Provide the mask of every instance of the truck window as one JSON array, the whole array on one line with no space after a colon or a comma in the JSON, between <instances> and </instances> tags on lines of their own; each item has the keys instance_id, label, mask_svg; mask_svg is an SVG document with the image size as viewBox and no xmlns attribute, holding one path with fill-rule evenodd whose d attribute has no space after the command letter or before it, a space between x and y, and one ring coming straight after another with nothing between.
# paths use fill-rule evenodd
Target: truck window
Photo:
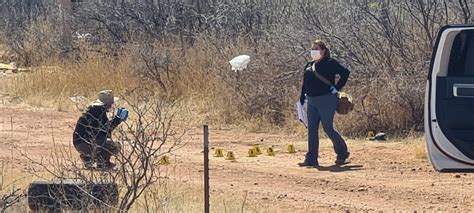
<instances>
[{"instance_id":1,"label":"truck window","mask_svg":"<svg viewBox=\"0 0 474 213\"><path fill-rule=\"evenodd\" d=\"M474 30L466 30L461 32L455 37L451 51L449 64L448 71L448 76L474 76Z\"/></svg>"}]
</instances>

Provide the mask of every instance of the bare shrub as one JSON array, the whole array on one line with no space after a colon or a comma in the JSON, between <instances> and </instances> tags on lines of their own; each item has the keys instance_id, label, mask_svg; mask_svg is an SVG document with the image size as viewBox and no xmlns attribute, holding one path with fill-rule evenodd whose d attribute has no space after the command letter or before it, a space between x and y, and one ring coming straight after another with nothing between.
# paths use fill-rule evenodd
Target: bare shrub
<instances>
[{"instance_id":1,"label":"bare shrub","mask_svg":"<svg viewBox=\"0 0 474 213\"><path fill-rule=\"evenodd\" d=\"M15 57L10 60L16 61L20 65L31 65L56 56L61 52L61 46L58 26L58 10L52 5L39 1L2 1L2 7L4 11L2 11L3 19L2 23L0 24L3 28L3 41L8 49L6 50L14 53Z\"/></svg>"},{"instance_id":2,"label":"bare shrub","mask_svg":"<svg viewBox=\"0 0 474 213\"><path fill-rule=\"evenodd\" d=\"M136 89L129 92L130 98L125 100L129 107L130 119L126 122L121 124L115 131L114 141L121 145L122 149L115 158L117 169L101 171L95 170L85 170L82 164L77 161L78 153L70 146L57 146L51 151L52 157L43 159L39 161L29 158L27 154L17 150L26 158L32 162L30 169L30 173L40 176L46 172L45 177L62 180L77 180L85 184L76 186L89 194L80 201L83 208L90 209L97 208L92 204L99 204L104 207L112 210L127 211L131 209L145 192L162 178L160 171L160 161L163 156L171 154L173 150L183 145L181 138L185 132L174 128L176 112L176 101L157 99L154 93L144 89ZM118 206L112 206L108 202L108 198L101 200L91 194L88 187L98 183L109 184L118 184L118 194L110 196L118 196Z\"/></svg>"},{"instance_id":3,"label":"bare shrub","mask_svg":"<svg viewBox=\"0 0 474 213\"><path fill-rule=\"evenodd\" d=\"M182 145L181 137L184 135L184 131L179 131L172 126L176 115L176 102L164 100L157 100L155 95L146 89L132 91L132 97L136 98L126 101L131 108L132 116L135 117L132 122L128 122L118 128L119 137L118 141L121 141L123 148L124 148L117 160L120 166L115 178L120 186L124 186L121 192L122 196L120 201L119 208L125 210L129 210L137 200L146 190L160 179L159 166L160 159Z\"/></svg>"},{"instance_id":4,"label":"bare shrub","mask_svg":"<svg viewBox=\"0 0 474 213\"><path fill-rule=\"evenodd\" d=\"M8 165L10 163L5 163L5 161L1 161L0 180L0 212L17 211L19 210L18 205L20 203L24 200L25 195L24 191L17 186L22 184L19 183L23 177L19 177L17 173L12 172L13 168Z\"/></svg>"},{"instance_id":5,"label":"bare shrub","mask_svg":"<svg viewBox=\"0 0 474 213\"><path fill-rule=\"evenodd\" d=\"M434 39L440 26L453 23L472 23L472 2L464 1L362 1L353 2L341 1L326 2L302 1L201 1L181 0L172 2L164 1L153 2L143 1L132 3L128 1L116 2L91 1L74 4L71 10L71 32L90 33L91 37L85 42L73 39L69 58L81 62L93 58L111 58L120 59L125 56L131 59L129 66L140 81L155 85L163 92L175 97L185 97L195 100L203 100L200 105L214 105L215 117L226 116L222 121L232 123L253 118L266 118L272 125L288 125L295 114L289 114L298 98L302 75L302 68L306 62L305 52L312 40L319 38L327 41L335 58L340 61L352 71L346 90L354 95L357 111L337 123L347 135L361 135L372 129L400 133L421 128L424 83ZM20 54L31 55L21 60L27 63L38 63L49 56L64 55L54 50L58 43L57 35L52 35L58 28L47 31L35 26L56 26L55 17L59 17L56 6L44 3L31 8L31 17L45 17L38 24L26 16L6 19L12 30L3 32L20 37L8 36L6 38L16 38L20 45L10 42L6 45ZM252 59L249 69L239 73L229 72L227 63L232 57L244 53L250 55ZM29 4L5 2L15 7L15 11L27 10ZM24 39L29 29L38 33L30 33L32 40ZM56 11L49 14L43 11Z\"/></svg>"},{"instance_id":6,"label":"bare shrub","mask_svg":"<svg viewBox=\"0 0 474 213\"><path fill-rule=\"evenodd\" d=\"M20 201L24 196L20 189L15 189L9 192L10 193L0 195L0 212L5 212L10 208L17 203L21 202Z\"/></svg>"}]
</instances>

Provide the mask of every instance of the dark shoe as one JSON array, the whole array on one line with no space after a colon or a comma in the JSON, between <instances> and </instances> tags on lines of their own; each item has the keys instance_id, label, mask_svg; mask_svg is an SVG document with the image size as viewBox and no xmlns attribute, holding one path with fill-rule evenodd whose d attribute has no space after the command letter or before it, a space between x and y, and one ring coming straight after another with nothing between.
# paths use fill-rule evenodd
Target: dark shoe
<instances>
[{"instance_id":1,"label":"dark shoe","mask_svg":"<svg viewBox=\"0 0 474 213\"><path fill-rule=\"evenodd\" d=\"M110 170L114 169L115 165L114 163L110 162L104 162L102 163L97 163L97 169L106 170Z\"/></svg>"},{"instance_id":2,"label":"dark shoe","mask_svg":"<svg viewBox=\"0 0 474 213\"><path fill-rule=\"evenodd\" d=\"M308 163L305 161L306 162L298 163L298 166L303 167L315 167L319 166L318 162L314 163Z\"/></svg>"},{"instance_id":3,"label":"dark shoe","mask_svg":"<svg viewBox=\"0 0 474 213\"><path fill-rule=\"evenodd\" d=\"M337 158L335 162L336 165L343 165L349 163L345 161L349 158L350 154L348 151L347 154L342 158Z\"/></svg>"}]
</instances>

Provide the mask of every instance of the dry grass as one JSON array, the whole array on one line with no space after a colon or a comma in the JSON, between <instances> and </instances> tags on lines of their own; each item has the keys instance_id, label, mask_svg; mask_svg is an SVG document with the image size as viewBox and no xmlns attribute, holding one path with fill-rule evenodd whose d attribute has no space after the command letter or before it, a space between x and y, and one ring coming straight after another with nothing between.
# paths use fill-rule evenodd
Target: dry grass
<instances>
[{"instance_id":1,"label":"dry grass","mask_svg":"<svg viewBox=\"0 0 474 213\"><path fill-rule=\"evenodd\" d=\"M171 63L163 67L150 70L144 63L140 45L130 45L114 56L93 52L80 45L80 60L72 59L61 62L54 58L41 62L47 66L34 68L32 73L18 75L7 80L1 78L0 92L5 92L11 95L20 97L32 106L50 107L63 111L70 111L77 108L68 99L72 96L84 96L92 100L96 98L96 92L105 89L113 89L119 96L127 96L132 88L145 87L167 98L180 99L182 108L180 114L188 118L192 126L207 123L214 126L237 125L251 132L266 131L283 131L305 135L306 130L296 119L294 104L299 94L300 80L281 83L270 79L288 70L280 70L272 63L266 62L273 60L270 47L263 45L256 47L239 40L231 45L221 45L212 40L198 39L192 47L184 49L179 45L159 43L153 44L155 52L147 53L152 57L165 51L166 59ZM413 124L413 115L395 101L384 98L389 97L397 100L398 95L390 95L391 90L383 90L384 84L373 85L363 91L359 91L359 86L352 83L362 80L351 78L345 91L353 94L356 104L356 110L348 115L337 116L335 120L337 129L344 135L350 137L366 136L367 131L395 132L402 135ZM260 54L253 56L252 63L246 73L235 73L230 70L229 58L238 54L256 51ZM166 90L154 79L153 72L160 73L160 77ZM158 61L163 58L157 57Z\"/></svg>"},{"instance_id":2,"label":"dry grass","mask_svg":"<svg viewBox=\"0 0 474 213\"><path fill-rule=\"evenodd\" d=\"M155 186L148 189L144 196L143 195L131 211L132 212L203 212L203 184L194 180L188 180L184 181L179 179L171 179L165 176ZM214 212L238 212L243 211L260 212L269 212L270 205L248 199L246 194L237 192L211 191L210 209ZM38 179L41 175L36 174L36 177L25 171L7 169L9 170L3 170L0 176L0 196L10 193L14 189L22 189L21 192L25 194L29 183ZM22 198L20 202L9 208L7 212L28 212L28 204L26 198Z\"/></svg>"},{"instance_id":3,"label":"dry grass","mask_svg":"<svg viewBox=\"0 0 474 213\"><path fill-rule=\"evenodd\" d=\"M141 63L136 47L132 46L126 49L124 53L114 57L94 54L86 51L81 54L81 61L59 61L52 59L48 62L44 62L45 66L33 67L31 73L18 74L8 79L0 78L2 84L0 91L15 97L20 97L29 105L41 107L50 107L62 111L71 111L77 109L68 97L83 96L91 100L95 100L97 91L105 89L111 89L120 96L130 95L130 90L139 87L144 87L167 98L181 99L182 115L192 118L192 125L207 123L211 125L237 125L248 127L250 131L260 131L264 129L271 129L272 125L265 116L255 117L248 115L248 111L244 109L244 100L230 86L228 81L224 80L226 73L218 74L222 72L231 72L225 56L215 57L218 53L217 47L202 45L180 51L174 46L168 46L169 56L173 61L169 68L168 73L161 76L169 94L164 94L164 90L152 79L144 77L144 73L149 72Z\"/></svg>"},{"instance_id":4,"label":"dry grass","mask_svg":"<svg viewBox=\"0 0 474 213\"><path fill-rule=\"evenodd\" d=\"M145 210L152 212L204 212L204 207L203 190L202 183L189 183L173 180L165 180L160 185L149 190L145 196L141 200L141 204L131 211L141 212ZM212 191L210 199L210 208L212 212L239 212L243 209L246 211L257 212L261 212L265 211L265 207L257 202L246 199L246 194L237 192Z\"/></svg>"},{"instance_id":5,"label":"dry grass","mask_svg":"<svg viewBox=\"0 0 474 213\"><path fill-rule=\"evenodd\" d=\"M33 179L33 175L24 172L16 169L13 169L11 165L2 161L2 167L0 173L0 197L2 197L10 194L17 190L19 190L15 195L21 195L25 193L29 183ZM20 202L15 204L11 207L8 207L8 212L27 212L28 210L26 199L23 197ZM5 203L0 203L0 209L4 208Z\"/></svg>"},{"instance_id":6,"label":"dry grass","mask_svg":"<svg viewBox=\"0 0 474 213\"><path fill-rule=\"evenodd\" d=\"M428 159L428 155L427 150L425 138L423 134L421 133L414 133L412 132L406 137L399 139L400 142L405 144L409 144L411 147L413 151L413 153L412 153L416 159Z\"/></svg>"},{"instance_id":7,"label":"dry grass","mask_svg":"<svg viewBox=\"0 0 474 213\"><path fill-rule=\"evenodd\" d=\"M80 64L70 63L60 63L54 66L47 66L34 68L32 73L16 75L4 84L3 89L11 95L22 97L27 103L36 106L54 107L59 110L68 110L68 97L77 96L82 96L89 97L92 101L96 96L96 92L105 89L112 89L119 94L124 92L127 87L132 87L137 83L136 79L132 78L124 63L126 60L117 60L96 58L88 60Z\"/></svg>"},{"instance_id":8,"label":"dry grass","mask_svg":"<svg viewBox=\"0 0 474 213\"><path fill-rule=\"evenodd\" d=\"M427 151L426 142L423 137L419 139L418 138L414 145L414 149L415 157L418 159L428 159L428 155Z\"/></svg>"}]
</instances>

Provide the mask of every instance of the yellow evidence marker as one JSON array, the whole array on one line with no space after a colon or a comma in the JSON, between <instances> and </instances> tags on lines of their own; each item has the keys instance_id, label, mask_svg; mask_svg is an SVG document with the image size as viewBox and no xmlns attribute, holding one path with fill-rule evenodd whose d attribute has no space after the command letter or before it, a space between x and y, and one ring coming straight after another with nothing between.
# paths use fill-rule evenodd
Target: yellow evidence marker
<instances>
[{"instance_id":1,"label":"yellow evidence marker","mask_svg":"<svg viewBox=\"0 0 474 213\"><path fill-rule=\"evenodd\" d=\"M252 148L248 150L248 157L257 157L257 153L255 149L256 148Z\"/></svg>"},{"instance_id":2,"label":"yellow evidence marker","mask_svg":"<svg viewBox=\"0 0 474 213\"><path fill-rule=\"evenodd\" d=\"M267 155L270 156L275 156L275 153L273 147L268 147L267 150Z\"/></svg>"},{"instance_id":3,"label":"yellow evidence marker","mask_svg":"<svg viewBox=\"0 0 474 213\"><path fill-rule=\"evenodd\" d=\"M225 158L227 160L235 160L235 157L232 151L228 151Z\"/></svg>"},{"instance_id":4,"label":"yellow evidence marker","mask_svg":"<svg viewBox=\"0 0 474 213\"><path fill-rule=\"evenodd\" d=\"M259 146L257 145L258 146L254 146L255 151L257 155L261 155L262 153Z\"/></svg>"},{"instance_id":5,"label":"yellow evidence marker","mask_svg":"<svg viewBox=\"0 0 474 213\"><path fill-rule=\"evenodd\" d=\"M165 156L162 157L159 162L160 165L169 165L170 164L169 157L165 155Z\"/></svg>"},{"instance_id":6,"label":"yellow evidence marker","mask_svg":"<svg viewBox=\"0 0 474 213\"><path fill-rule=\"evenodd\" d=\"M369 131L367 137L369 139L374 137L375 135L373 131Z\"/></svg>"},{"instance_id":7,"label":"yellow evidence marker","mask_svg":"<svg viewBox=\"0 0 474 213\"><path fill-rule=\"evenodd\" d=\"M224 155L222 149L216 149L214 156L215 157L224 157Z\"/></svg>"},{"instance_id":8,"label":"yellow evidence marker","mask_svg":"<svg viewBox=\"0 0 474 213\"><path fill-rule=\"evenodd\" d=\"M287 149L288 153L296 153L296 149L295 149L294 145L290 144L290 146L289 144Z\"/></svg>"}]
</instances>

